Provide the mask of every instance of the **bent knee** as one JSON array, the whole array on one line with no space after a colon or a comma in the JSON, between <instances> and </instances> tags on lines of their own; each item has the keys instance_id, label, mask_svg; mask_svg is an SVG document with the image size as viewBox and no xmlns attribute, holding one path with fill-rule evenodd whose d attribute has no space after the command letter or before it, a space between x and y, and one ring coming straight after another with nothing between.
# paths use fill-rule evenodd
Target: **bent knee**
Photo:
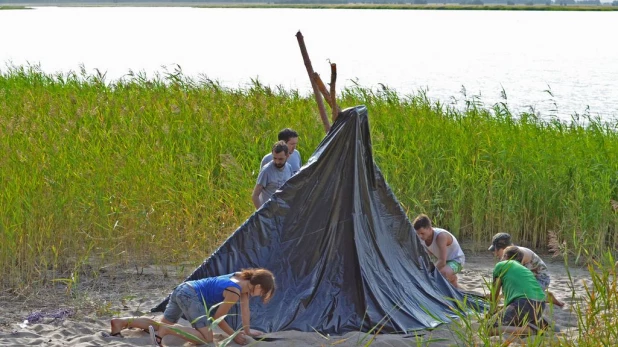
<instances>
[{"instance_id":1,"label":"bent knee","mask_svg":"<svg viewBox=\"0 0 618 347\"><path fill-rule=\"evenodd\" d=\"M451 267L447 265L438 270L440 271L440 272L443 276L448 278L449 277L455 276L455 273Z\"/></svg>"},{"instance_id":2,"label":"bent knee","mask_svg":"<svg viewBox=\"0 0 618 347\"><path fill-rule=\"evenodd\" d=\"M204 341L209 343L213 341L214 338L213 333L210 326L206 326L204 327L199 328L195 329L201 334L201 337Z\"/></svg>"}]
</instances>

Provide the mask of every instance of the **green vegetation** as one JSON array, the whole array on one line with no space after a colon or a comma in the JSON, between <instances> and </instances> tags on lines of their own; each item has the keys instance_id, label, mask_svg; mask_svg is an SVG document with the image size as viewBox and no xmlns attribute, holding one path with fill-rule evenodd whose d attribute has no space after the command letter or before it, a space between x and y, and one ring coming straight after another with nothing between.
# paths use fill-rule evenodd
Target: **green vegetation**
<instances>
[{"instance_id":1,"label":"green vegetation","mask_svg":"<svg viewBox=\"0 0 618 347\"><path fill-rule=\"evenodd\" d=\"M223 4L211 4L195 6L201 8L288 8L311 9L375 9L402 10L486 10L499 11L503 10L508 11L618 11L618 7L609 5L570 5L566 6L555 4L550 5L528 4L516 4L512 5L502 4L432 4L409 4L367 3L333 4L274 4L254 3L230 4L227 3Z\"/></svg>"},{"instance_id":2,"label":"green vegetation","mask_svg":"<svg viewBox=\"0 0 618 347\"><path fill-rule=\"evenodd\" d=\"M250 198L261 156L270 148L280 127L291 126L301 134L300 150L306 160L324 135L312 97L255 82L246 90L227 89L206 78L195 80L183 76L179 69L151 79L132 73L124 80L107 83L104 75L79 73L48 75L33 67L19 67L0 72L0 160L2 187L0 198L0 270L3 287L19 287L76 277L79 268L97 269L96 264L159 264L186 261L200 262L254 212ZM437 224L455 232L459 238L485 245L496 231L510 232L516 240L540 247L566 243L575 254L592 258L618 246L618 214L610 202L618 199L618 137L615 126L576 114L570 124L553 121L545 122L530 114L513 116L504 103L487 110L479 107L470 99L466 111L457 111L427 99L423 93L405 98L386 88L374 91L357 87L345 90L339 98L340 106L368 105L375 158L387 181L411 217L420 212L428 213Z\"/></svg>"},{"instance_id":3,"label":"green vegetation","mask_svg":"<svg viewBox=\"0 0 618 347\"><path fill-rule=\"evenodd\" d=\"M357 2L351 3L344 3L335 0L330 3L324 3L305 1L298 1L292 2L286 1L270 3L250 1L244 2L221 2L213 1L201 2L189 1L185 2L165 1L111 1L107 2L93 1L69 1L53 2L54 6L104 7L134 6L149 7L182 6L202 8L286 8L309 9L363 9L412 10L471 10L510 11L618 11L618 2L598 4L593 1L575 3L571 0L564 2L543 2L539 0L517 3L510 1L505 1L501 3L491 3L481 0L463 0L459 3L437 3L424 0L415 0L408 3L392 3L375 1L370 3ZM0 10L7 9L31 9L24 6L0 6ZM29 4L35 3L44 6L50 6L48 2L32 0Z\"/></svg>"},{"instance_id":4,"label":"green vegetation","mask_svg":"<svg viewBox=\"0 0 618 347\"><path fill-rule=\"evenodd\" d=\"M572 312L577 321L577 328L557 327L566 330L557 332L554 323L550 321L550 327L541 333L530 335L512 335L506 334L490 337L489 330L497 318L488 316L485 312L473 312L468 315L459 314L461 319L454 322L451 328L451 332L458 345L473 346L508 346L512 344L519 346L558 346L579 347L614 346L618 343L618 326L617 322L618 308L618 263L614 266L614 258L611 253L605 253L588 265L588 271L591 276L591 281L584 285L585 293L577 293L577 297L581 296L581 301L577 300L573 305ZM562 248L567 274L569 270L567 262L569 252ZM454 302L459 309L467 307L465 302ZM556 309L550 305L545 309L549 311ZM418 341L417 346L426 346L422 341ZM569 273L570 282L573 289L573 280Z\"/></svg>"},{"instance_id":5,"label":"green vegetation","mask_svg":"<svg viewBox=\"0 0 618 347\"><path fill-rule=\"evenodd\" d=\"M16 10L27 9L31 9L31 8L23 6L0 6L0 10Z\"/></svg>"}]
</instances>

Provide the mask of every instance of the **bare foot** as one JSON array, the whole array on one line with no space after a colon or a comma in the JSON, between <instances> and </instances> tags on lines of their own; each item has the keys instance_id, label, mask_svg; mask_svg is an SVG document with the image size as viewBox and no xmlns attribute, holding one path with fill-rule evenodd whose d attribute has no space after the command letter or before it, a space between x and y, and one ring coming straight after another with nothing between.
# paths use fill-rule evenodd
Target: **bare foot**
<instances>
[{"instance_id":1,"label":"bare foot","mask_svg":"<svg viewBox=\"0 0 618 347\"><path fill-rule=\"evenodd\" d=\"M158 336L160 336L162 338L171 333L171 332L165 325L161 324L158 328L157 330Z\"/></svg>"},{"instance_id":2,"label":"bare foot","mask_svg":"<svg viewBox=\"0 0 618 347\"><path fill-rule=\"evenodd\" d=\"M114 318L116 319L112 319L110 323L111 327L111 331L110 335L113 336L119 336L122 330L127 327L127 325L124 319Z\"/></svg>"}]
</instances>

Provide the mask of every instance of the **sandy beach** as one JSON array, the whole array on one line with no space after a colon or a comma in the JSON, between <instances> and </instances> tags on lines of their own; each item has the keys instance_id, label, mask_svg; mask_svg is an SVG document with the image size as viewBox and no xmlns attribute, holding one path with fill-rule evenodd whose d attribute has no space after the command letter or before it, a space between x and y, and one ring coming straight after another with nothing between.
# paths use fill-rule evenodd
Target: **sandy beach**
<instances>
[{"instance_id":1,"label":"sandy beach","mask_svg":"<svg viewBox=\"0 0 618 347\"><path fill-rule=\"evenodd\" d=\"M150 309L169 293L185 276L178 269L168 268L164 277L162 268L153 266L142 268L118 269L102 269L96 278L81 278L79 285L73 287L69 296L66 284L59 283L26 296L6 291L0 296L2 311L0 318L0 346L38 345L51 346L147 346L151 343L148 334L139 330L123 330L123 338L109 336L109 322L112 317L141 316L160 318L162 314L150 314ZM351 332L341 336L323 336L315 332L284 331L268 334L269 342L257 342L253 345L266 346L364 346L372 339L371 346L415 346L420 345L443 346L464 345L458 338L456 323L442 325L431 331L422 331L406 335L381 334L375 336L360 332ZM584 268L569 267L570 279L561 259L553 259L548 255L541 255L546 262L552 275L551 291L561 300L567 303L565 307L548 309L545 316L556 324L557 335L562 336L576 335L577 315L571 310L581 299L583 282L589 280L589 274ZM463 290L481 294L486 293L485 284L491 282L491 273L495 260L490 254L468 254L467 261L459 282ZM166 336L163 341L164 345L175 346L192 345L172 336ZM218 334L217 338L222 339L224 335ZM24 322L29 317L34 321ZM189 325L185 320L180 324Z\"/></svg>"}]
</instances>

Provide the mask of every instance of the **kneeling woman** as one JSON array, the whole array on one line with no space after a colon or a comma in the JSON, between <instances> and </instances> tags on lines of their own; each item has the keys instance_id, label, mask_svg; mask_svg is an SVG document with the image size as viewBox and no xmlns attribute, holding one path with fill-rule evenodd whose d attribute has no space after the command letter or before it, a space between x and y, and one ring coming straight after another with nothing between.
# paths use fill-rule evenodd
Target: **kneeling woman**
<instances>
[{"instance_id":1,"label":"kneeling woman","mask_svg":"<svg viewBox=\"0 0 618 347\"><path fill-rule=\"evenodd\" d=\"M273 274L269 270L258 268L260 269L245 269L241 271L226 275L185 282L176 287L172 293L161 323L148 318L120 318L111 320L111 336L119 336L122 329L137 328L148 331L149 327L157 331L156 341L159 345L163 337L167 335L174 335L197 344L213 342L213 332L210 326L212 322L227 314L233 305L240 301L243 330L233 340L239 344L246 344L245 334L251 336L257 336L263 333L250 330L250 320L249 297L260 296L265 304L273 297L275 290L275 282ZM228 335L234 335L234 330L222 319L217 325ZM191 324L193 328L174 325L183 314ZM214 316L210 317L216 309Z\"/></svg>"}]
</instances>

